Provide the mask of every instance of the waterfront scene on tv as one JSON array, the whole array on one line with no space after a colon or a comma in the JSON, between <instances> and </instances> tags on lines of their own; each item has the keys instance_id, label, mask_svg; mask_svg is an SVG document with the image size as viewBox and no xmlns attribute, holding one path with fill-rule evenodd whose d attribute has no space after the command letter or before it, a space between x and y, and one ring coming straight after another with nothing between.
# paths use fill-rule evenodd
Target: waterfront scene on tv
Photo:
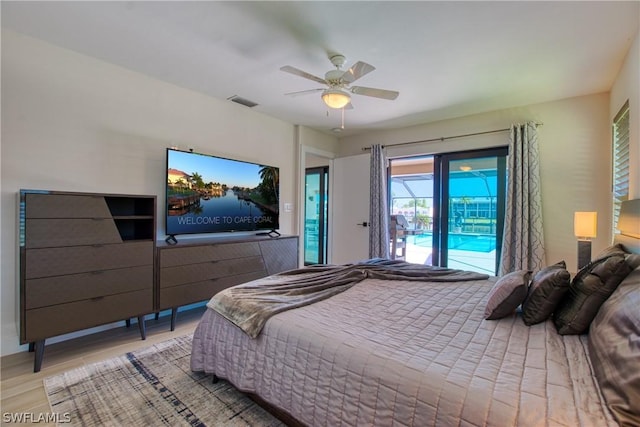
<instances>
[{"instance_id":1,"label":"waterfront scene on tv","mask_svg":"<svg viewBox=\"0 0 640 427\"><path fill-rule=\"evenodd\" d=\"M171 235L235 231L276 230L279 226L279 169L275 167L234 160L197 153L168 149L167 154L166 234Z\"/></svg>"}]
</instances>

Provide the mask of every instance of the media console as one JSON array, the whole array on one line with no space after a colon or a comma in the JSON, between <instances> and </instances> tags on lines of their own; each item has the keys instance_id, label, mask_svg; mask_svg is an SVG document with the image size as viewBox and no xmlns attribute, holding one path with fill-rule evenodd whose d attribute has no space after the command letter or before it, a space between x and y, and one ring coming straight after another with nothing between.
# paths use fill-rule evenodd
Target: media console
<instances>
[{"instance_id":1,"label":"media console","mask_svg":"<svg viewBox=\"0 0 640 427\"><path fill-rule=\"evenodd\" d=\"M298 264L298 236L281 236L276 238L263 236L248 236L244 237L180 239L176 244L157 243L157 310L172 309L171 330L175 328L177 309L182 306L210 299L215 293L232 286L280 272L296 268Z\"/></svg>"}]
</instances>

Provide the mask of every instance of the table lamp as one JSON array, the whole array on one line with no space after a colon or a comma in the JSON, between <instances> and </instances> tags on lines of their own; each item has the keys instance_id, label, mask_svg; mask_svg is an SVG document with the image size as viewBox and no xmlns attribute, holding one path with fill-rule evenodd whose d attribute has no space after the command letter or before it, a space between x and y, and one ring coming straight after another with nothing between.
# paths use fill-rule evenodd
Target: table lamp
<instances>
[{"instance_id":1,"label":"table lamp","mask_svg":"<svg viewBox=\"0 0 640 427\"><path fill-rule=\"evenodd\" d=\"M574 234L578 240L578 269L580 269L586 265L591 261L591 239L596 237L597 225L597 212L575 212L574 217Z\"/></svg>"}]
</instances>

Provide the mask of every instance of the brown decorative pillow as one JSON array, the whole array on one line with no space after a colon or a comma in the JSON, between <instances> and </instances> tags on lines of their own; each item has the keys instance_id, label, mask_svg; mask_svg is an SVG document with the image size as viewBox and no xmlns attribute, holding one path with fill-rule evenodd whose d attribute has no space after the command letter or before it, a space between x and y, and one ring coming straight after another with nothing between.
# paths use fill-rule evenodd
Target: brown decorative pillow
<instances>
[{"instance_id":1,"label":"brown decorative pillow","mask_svg":"<svg viewBox=\"0 0 640 427\"><path fill-rule=\"evenodd\" d=\"M596 315L600 307L617 287L622 280L632 271L630 264L626 262L626 254L623 252L610 255L595 260L580 270L571 283L568 291L553 314L554 322L557 330L562 335L586 333L592 320Z\"/></svg>"},{"instance_id":2,"label":"brown decorative pillow","mask_svg":"<svg viewBox=\"0 0 640 427\"><path fill-rule=\"evenodd\" d=\"M544 268L534 275L528 290L528 294L522 305L523 321L528 326L543 322L549 318L569 288L570 282L570 274L566 269L566 265L564 261L558 263Z\"/></svg>"},{"instance_id":3,"label":"brown decorative pillow","mask_svg":"<svg viewBox=\"0 0 640 427\"><path fill-rule=\"evenodd\" d=\"M622 245L623 244L617 243L606 248L599 253L597 255L594 259L596 260L607 257L608 256L622 253L625 254L627 253Z\"/></svg>"},{"instance_id":4,"label":"brown decorative pillow","mask_svg":"<svg viewBox=\"0 0 640 427\"><path fill-rule=\"evenodd\" d=\"M634 270L639 267L640 267L640 254L627 254L625 258L628 265Z\"/></svg>"},{"instance_id":5,"label":"brown decorative pillow","mask_svg":"<svg viewBox=\"0 0 640 427\"><path fill-rule=\"evenodd\" d=\"M630 253L621 243L617 243L606 248L597 255L595 259L600 259L608 256L622 254L625 256L626 261L630 266L632 270L633 270L640 266L640 254Z\"/></svg>"},{"instance_id":6,"label":"brown decorative pillow","mask_svg":"<svg viewBox=\"0 0 640 427\"><path fill-rule=\"evenodd\" d=\"M520 270L506 274L498 279L491 290L488 296L488 301L485 310L485 319L490 320L500 319L514 312L519 305L523 302L527 295L528 286L531 272L527 270Z\"/></svg>"}]
</instances>

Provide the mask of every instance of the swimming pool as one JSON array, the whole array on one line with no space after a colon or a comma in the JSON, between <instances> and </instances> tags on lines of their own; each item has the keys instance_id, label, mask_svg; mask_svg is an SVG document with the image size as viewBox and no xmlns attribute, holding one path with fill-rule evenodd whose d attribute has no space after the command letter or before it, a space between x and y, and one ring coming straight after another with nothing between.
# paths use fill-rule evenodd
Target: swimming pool
<instances>
[{"instance_id":1,"label":"swimming pool","mask_svg":"<svg viewBox=\"0 0 640 427\"><path fill-rule=\"evenodd\" d=\"M449 233L449 249L477 252L481 252L488 253L496 249L496 237L492 235L470 234L458 233ZM426 232L420 235L408 236L408 242L418 246L431 248L432 244L432 232Z\"/></svg>"}]
</instances>

